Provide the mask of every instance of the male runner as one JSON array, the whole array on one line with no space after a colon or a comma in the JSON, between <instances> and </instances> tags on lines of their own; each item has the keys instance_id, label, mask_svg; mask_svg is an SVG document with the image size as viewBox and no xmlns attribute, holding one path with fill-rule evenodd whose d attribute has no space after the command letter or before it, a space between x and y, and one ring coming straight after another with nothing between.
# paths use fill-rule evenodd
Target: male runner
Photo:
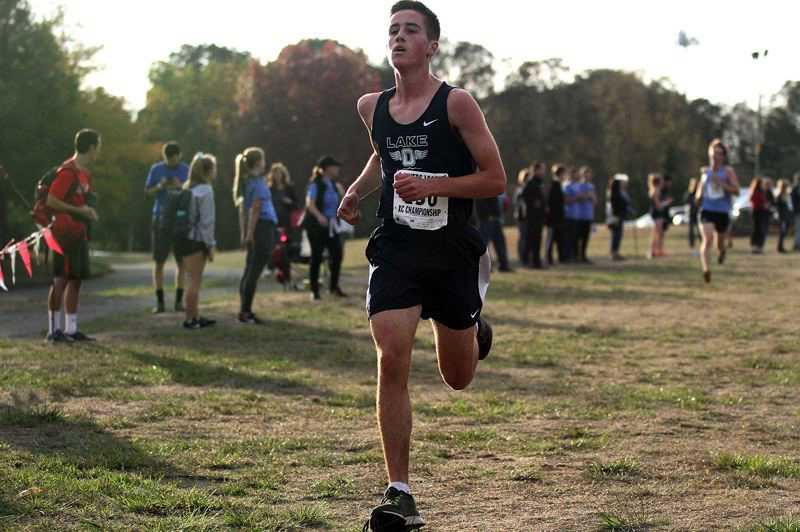
<instances>
[{"instance_id":1,"label":"male runner","mask_svg":"<svg viewBox=\"0 0 800 532\"><path fill-rule=\"evenodd\" d=\"M476 101L464 90L452 88L430 74L430 62L438 48L440 29L437 16L419 1L399 1L392 7L388 36L388 46L397 86L385 92L364 95L358 102L358 111L369 132L374 152L342 200L338 216L353 224L359 219L359 201L378 188L382 189L378 213L383 222L373 233L366 252L371 265L367 302L370 325L378 356L377 412L389 482L381 505L373 509L367 527L380 531L417 529L425 524L418 512L409 487L409 455L412 420L408 386L409 367L415 335L420 318L431 319L440 373L451 389L462 390L472 382L478 361L490 353L492 330L480 316L488 281L489 264L485 244L477 231L468 224L474 198L495 197L505 190L506 176L496 144Z\"/></svg>"},{"instance_id":2,"label":"male runner","mask_svg":"<svg viewBox=\"0 0 800 532\"><path fill-rule=\"evenodd\" d=\"M156 305L153 310L154 315L165 312L165 305L163 285L164 281L164 269L165 263L173 247L173 240L171 235L166 235L162 228L169 191L179 191L188 178L189 172L188 164L181 162L181 149L177 143L172 141L165 144L162 149L163 161L157 163L152 166L146 179L145 190L146 195L155 198L152 213L152 220L151 229L154 265L153 278L156 294ZM174 307L176 312L182 312L184 271L182 263L177 260L177 270L175 278L176 289Z\"/></svg>"}]
</instances>

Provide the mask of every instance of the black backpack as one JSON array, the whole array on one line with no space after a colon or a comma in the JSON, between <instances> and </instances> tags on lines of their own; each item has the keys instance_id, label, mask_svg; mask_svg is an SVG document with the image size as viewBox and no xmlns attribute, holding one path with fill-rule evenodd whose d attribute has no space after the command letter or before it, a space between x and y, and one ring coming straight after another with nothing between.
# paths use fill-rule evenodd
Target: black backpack
<instances>
[{"instance_id":1,"label":"black backpack","mask_svg":"<svg viewBox=\"0 0 800 532\"><path fill-rule=\"evenodd\" d=\"M188 189L182 189L178 191L169 192L167 199L164 217L163 217L161 229L164 235L173 239L188 239L193 225L190 219L190 214L192 199L192 191Z\"/></svg>"}]
</instances>

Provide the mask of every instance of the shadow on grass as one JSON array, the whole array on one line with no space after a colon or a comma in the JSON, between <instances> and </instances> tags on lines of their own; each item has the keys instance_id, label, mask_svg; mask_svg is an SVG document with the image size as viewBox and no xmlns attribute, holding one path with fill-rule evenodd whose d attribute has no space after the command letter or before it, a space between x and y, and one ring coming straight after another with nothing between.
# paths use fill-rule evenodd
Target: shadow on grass
<instances>
[{"instance_id":1,"label":"shadow on grass","mask_svg":"<svg viewBox=\"0 0 800 532\"><path fill-rule=\"evenodd\" d=\"M685 301L687 297L683 294L677 294L660 292L656 294L651 291L621 288L625 285L621 281L616 285L612 284L607 288L588 288L580 286L570 286L562 282L559 287L555 285L517 286L501 283L493 284L490 289L489 296L490 300L502 300L507 303L525 303L533 305L541 304L556 305L572 305L582 303L605 303L616 302L629 303L661 301Z\"/></svg>"},{"instance_id":2,"label":"shadow on grass","mask_svg":"<svg viewBox=\"0 0 800 532\"><path fill-rule=\"evenodd\" d=\"M283 393L293 395L320 396L327 396L331 393L327 390L311 386L298 379L268 375L258 375L245 373L223 366L207 364L202 362L143 353L134 353L132 357L147 365L157 366L169 372L171 379L174 383L190 386L213 386L227 388L247 389L257 391L266 391L272 393Z\"/></svg>"},{"instance_id":3,"label":"shadow on grass","mask_svg":"<svg viewBox=\"0 0 800 532\"><path fill-rule=\"evenodd\" d=\"M86 418L72 418L64 416L58 409L12 405L0 406L0 440L12 448L52 459L38 465L37 469L41 468L52 471L75 469L82 471L101 469L118 472L139 472L145 475L157 477L175 477L181 474L174 466L158 460L127 439L118 437Z\"/></svg>"}]
</instances>

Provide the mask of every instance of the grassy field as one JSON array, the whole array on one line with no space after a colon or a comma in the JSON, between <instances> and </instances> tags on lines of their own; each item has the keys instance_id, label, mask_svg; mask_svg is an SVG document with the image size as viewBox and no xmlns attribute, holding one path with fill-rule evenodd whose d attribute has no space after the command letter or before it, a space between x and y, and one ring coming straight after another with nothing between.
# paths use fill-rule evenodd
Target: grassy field
<instances>
[{"instance_id":1,"label":"grassy field","mask_svg":"<svg viewBox=\"0 0 800 532\"><path fill-rule=\"evenodd\" d=\"M619 264L604 259L607 242L603 228L593 244L597 265L495 275L484 314L495 326L495 349L466 393L447 391L436 370L430 327L422 325L414 354L411 389L415 415L412 484L430 531L669 530L800 531L800 340L797 333L799 256L750 256L739 240L726 266L715 268L713 285L703 286L698 265L675 230L670 245L676 254L658 261L632 260ZM177 316L111 315L84 326L101 340L94 345L53 348L36 339L0 342L0 529L43 530L358 530L384 488L383 462L374 417L375 357L363 309L366 268L362 258L363 242L349 243L345 286L353 295L343 307L328 299L314 306L304 294L261 290L255 310L269 321L263 328L249 328L233 322L236 294L206 303L205 313L223 321L215 328L199 332L179 331ZM242 258L234 253L221 259L236 264Z\"/></svg>"}]
</instances>

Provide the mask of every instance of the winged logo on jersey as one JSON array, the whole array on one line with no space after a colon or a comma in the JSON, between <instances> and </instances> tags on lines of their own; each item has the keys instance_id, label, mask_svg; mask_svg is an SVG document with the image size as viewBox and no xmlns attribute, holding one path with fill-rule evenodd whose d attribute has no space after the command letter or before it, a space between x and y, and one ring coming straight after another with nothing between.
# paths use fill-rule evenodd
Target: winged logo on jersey
<instances>
[{"instance_id":1,"label":"winged logo on jersey","mask_svg":"<svg viewBox=\"0 0 800 532\"><path fill-rule=\"evenodd\" d=\"M428 154L428 150L419 150L408 148L403 148L405 149L389 152L391 159L398 162L402 161L403 166L407 168L415 166L418 161L426 158Z\"/></svg>"}]
</instances>

